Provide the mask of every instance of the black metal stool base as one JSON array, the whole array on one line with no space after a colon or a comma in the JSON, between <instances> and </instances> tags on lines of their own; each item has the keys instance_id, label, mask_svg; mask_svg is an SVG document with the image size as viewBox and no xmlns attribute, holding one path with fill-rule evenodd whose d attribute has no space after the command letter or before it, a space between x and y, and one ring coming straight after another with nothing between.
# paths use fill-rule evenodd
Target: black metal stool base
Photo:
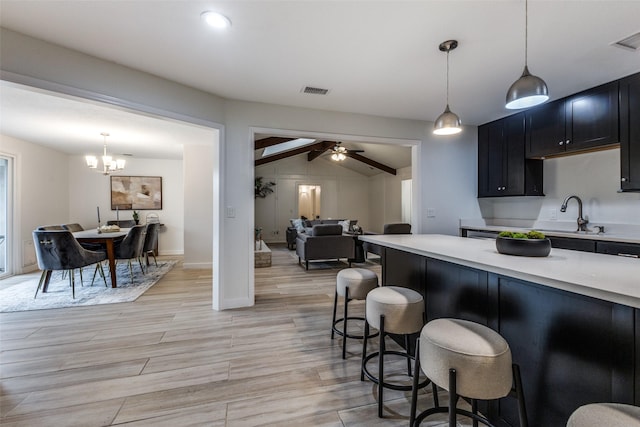
<instances>
[{"instance_id":1,"label":"black metal stool base","mask_svg":"<svg viewBox=\"0 0 640 427\"><path fill-rule=\"evenodd\" d=\"M338 324L344 321L344 318L341 318L334 321L333 326L333 332L341 336L345 336L344 335L343 331L337 328ZM363 339L365 335L355 335L347 333L346 336L347 338L358 339ZM359 320L364 321L365 319L361 317L348 317L347 320L350 321L355 320ZM373 338L378 336L380 332L376 332L368 335L367 338Z\"/></svg>"},{"instance_id":2,"label":"black metal stool base","mask_svg":"<svg viewBox=\"0 0 640 427\"><path fill-rule=\"evenodd\" d=\"M363 363L362 370L365 376L370 380L376 384L380 385L380 381L377 377L370 373L367 367L367 364L370 360L379 356L379 352L375 352L370 354L365 357ZM412 384L396 384L384 381L383 380L382 386L389 389L403 391L407 391L412 390L413 386ZM394 355L404 357L410 360L414 359L412 356L404 352L396 351L392 351L384 351L384 356L390 355ZM419 383L417 388L424 388L431 382L427 377L424 381Z\"/></svg>"}]
</instances>

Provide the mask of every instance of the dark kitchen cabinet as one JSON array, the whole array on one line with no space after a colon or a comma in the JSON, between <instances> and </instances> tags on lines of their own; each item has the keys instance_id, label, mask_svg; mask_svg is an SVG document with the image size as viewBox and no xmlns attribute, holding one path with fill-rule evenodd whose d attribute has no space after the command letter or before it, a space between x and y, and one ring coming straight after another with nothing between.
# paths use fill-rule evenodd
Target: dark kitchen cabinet
<instances>
[{"instance_id":1,"label":"dark kitchen cabinet","mask_svg":"<svg viewBox=\"0 0 640 427\"><path fill-rule=\"evenodd\" d=\"M542 160L525 160L525 118L524 113L519 113L512 116L483 125L478 128L478 197L520 196L527 195L543 195L543 173Z\"/></svg>"},{"instance_id":2,"label":"dark kitchen cabinet","mask_svg":"<svg viewBox=\"0 0 640 427\"><path fill-rule=\"evenodd\" d=\"M608 146L617 145L620 141L618 123L619 116L618 97L618 82L615 81L530 110L525 113L527 119L526 154L527 158L538 158L592 150Z\"/></svg>"},{"instance_id":3,"label":"dark kitchen cabinet","mask_svg":"<svg viewBox=\"0 0 640 427\"><path fill-rule=\"evenodd\" d=\"M565 105L564 100L560 100L539 106L525 112L527 129L526 134L526 157L531 158L537 158L564 153L565 129Z\"/></svg>"},{"instance_id":4,"label":"dark kitchen cabinet","mask_svg":"<svg viewBox=\"0 0 640 427\"><path fill-rule=\"evenodd\" d=\"M640 191L640 74L635 74L620 81L620 122L621 189L623 191Z\"/></svg>"}]
</instances>

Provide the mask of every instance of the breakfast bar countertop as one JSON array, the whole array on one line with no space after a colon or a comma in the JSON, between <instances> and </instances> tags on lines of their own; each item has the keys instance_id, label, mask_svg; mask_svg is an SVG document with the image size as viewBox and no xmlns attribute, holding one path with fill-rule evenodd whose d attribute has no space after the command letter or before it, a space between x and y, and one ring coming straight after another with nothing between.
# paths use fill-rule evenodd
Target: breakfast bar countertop
<instances>
[{"instance_id":1,"label":"breakfast bar countertop","mask_svg":"<svg viewBox=\"0 0 640 427\"><path fill-rule=\"evenodd\" d=\"M364 241L407 252L511 277L623 305L640 308L640 259L552 248L549 257L526 257L506 255L497 252L494 239L472 239L448 235L428 234L420 235L363 235L358 237Z\"/></svg>"}]
</instances>

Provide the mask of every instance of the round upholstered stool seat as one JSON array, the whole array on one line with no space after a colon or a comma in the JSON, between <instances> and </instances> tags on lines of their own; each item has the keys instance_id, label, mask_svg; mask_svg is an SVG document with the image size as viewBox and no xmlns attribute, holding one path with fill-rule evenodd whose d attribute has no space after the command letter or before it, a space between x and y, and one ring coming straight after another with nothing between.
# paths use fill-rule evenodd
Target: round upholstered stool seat
<instances>
[{"instance_id":1,"label":"round upholstered stool seat","mask_svg":"<svg viewBox=\"0 0 640 427\"><path fill-rule=\"evenodd\" d=\"M407 359L407 375L411 377L411 361L414 357L405 351L387 351L385 345L385 338L387 334L405 335L405 349L409 349L409 335L420 331L424 323L424 300L421 294L409 288L390 286L383 286L370 291L366 297L365 314L366 319L365 326L361 375L361 381L366 377L378 385L378 416L383 417L383 388L407 391L413 389L411 384L390 383L384 380L384 362L385 356L399 356ZM367 336L371 326L379 330L379 351L367 355ZM378 368L377 375L373 375L367 367L368 361L378 357ZM429 384L429 380L425 379L416 386L420 388Z\"/></svg>"},{"instance_id":2,"label":"round upholstered stool seat","mask_svg":"<svg viewBox=\"0 0 640 427\"><path fill-rule=\"evenodd\" d=\"M636 427L640 426L640 407L630 405L613 403L595 403L582 406L574 411L568 420L567 427Z\"/></svg>"},{"instance_id":3,"label":"round upholstered stool seat","mask_svg":"<svg viewBox=\"0 0 640 427\"><path fill-rule=\"evenodd\" d=\"M500 334L485 326L477 323L459 319L442 318L431 321L425 325L420 334L416 367L416 375L419 365L427 377L435 384L450 392L450 408L433 408L423 412L416 420L416 427L426 416L439 412L449 412L451 425L455 425L455 414L471 416L474 420L490 425L487 420L477 414L476 400L493 400L508 396L512 389L515 374L516 391L518 395L521 425L526 425L526 414L520 379L519 370L512 363L511 351L507 342ZM472 413L456 407L456 401L461 396L472 400ZM416 395L415 390L412 402L412 422L414 413Z\"/></svg>"},{"instance_id":4,"label":"round upholstered stool seat","mask_svg":"<svg viewBox=\"0 0 640 427\"><path fill-rule=\"evenodd\" d=\"M346 297L348 288L348 297L351 299L360 300L364 300L370 291L378 287L378 277L375 272L364 268L348 268L340 271L337 275L336 289L339 296Z\"/></svg>"},{"instance_id":5,"label":"round upholstered stool seat","mask_svg":"<svg viewBox=\"0 0 640 427\"><path fill-rule=\"evenodd\" d=\"M378 277L375 272L364 268L349 268L341 270L337 275L336 280L336 288L334 300L333 315L331 338L333 339L336 334L343 336L342 349L342 359L346 358L346 338L363 339L362 335L349 334L347 330L348 320L359 320L364 321L364 318L354 316L348 317L348 303L352 300L364 300L369 292L378 287ZM342 318L336 319L338 300L339 296L344 298L344 314ZM338 327L338 323L342 323L342 331ZM370 336L372 337L377 335L377 333Z\"/></svg>"},{"instance_id":6,"label":"round upholstered stool seat","mask_svg":"<svg viewBox=\"0 0 640 427\"><path fill-rule=\"evenodd\" d=\"M468 398L489 400L503 397L508 394L512 386L512 365L511 352L507 342L498 333L487 327L476 323L458 319L437 319L428 323L422 330L420 337L420 356L426 363L421 365L424 373L435 383L446 389L449 381L449 369L455 369L458 375L457 382L457 393Z\"/></svg>"}]
</instances>

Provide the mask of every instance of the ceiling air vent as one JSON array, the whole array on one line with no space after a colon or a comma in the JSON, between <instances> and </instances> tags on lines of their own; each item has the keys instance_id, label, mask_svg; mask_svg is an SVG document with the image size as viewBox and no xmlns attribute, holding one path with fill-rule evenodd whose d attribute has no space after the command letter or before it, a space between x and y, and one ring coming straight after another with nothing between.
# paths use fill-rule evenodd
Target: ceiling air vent
<instances>
[{"instance_id":1,"label":"ceiling air vent","mask_svg":"<svg viewBox=\"0 0 640 427\"><path fill-rule=\"evenodd\" d=\"M613 46L619 47L627 50L636 51L640 50L640 32L636 33L616 42L612 43Z\"/></svg>"},{"instance_id":2,"label":"ceiling air vent","mask_svg":"<svg viewBox=\"0 0 640 427\"><path fill-rule=\"evenodd\" d=\"M302 91L303 93L321 95L326 95L329 91L329 89L317 88L318 87L305 86Z\"/></svg>"}]
</instances>

